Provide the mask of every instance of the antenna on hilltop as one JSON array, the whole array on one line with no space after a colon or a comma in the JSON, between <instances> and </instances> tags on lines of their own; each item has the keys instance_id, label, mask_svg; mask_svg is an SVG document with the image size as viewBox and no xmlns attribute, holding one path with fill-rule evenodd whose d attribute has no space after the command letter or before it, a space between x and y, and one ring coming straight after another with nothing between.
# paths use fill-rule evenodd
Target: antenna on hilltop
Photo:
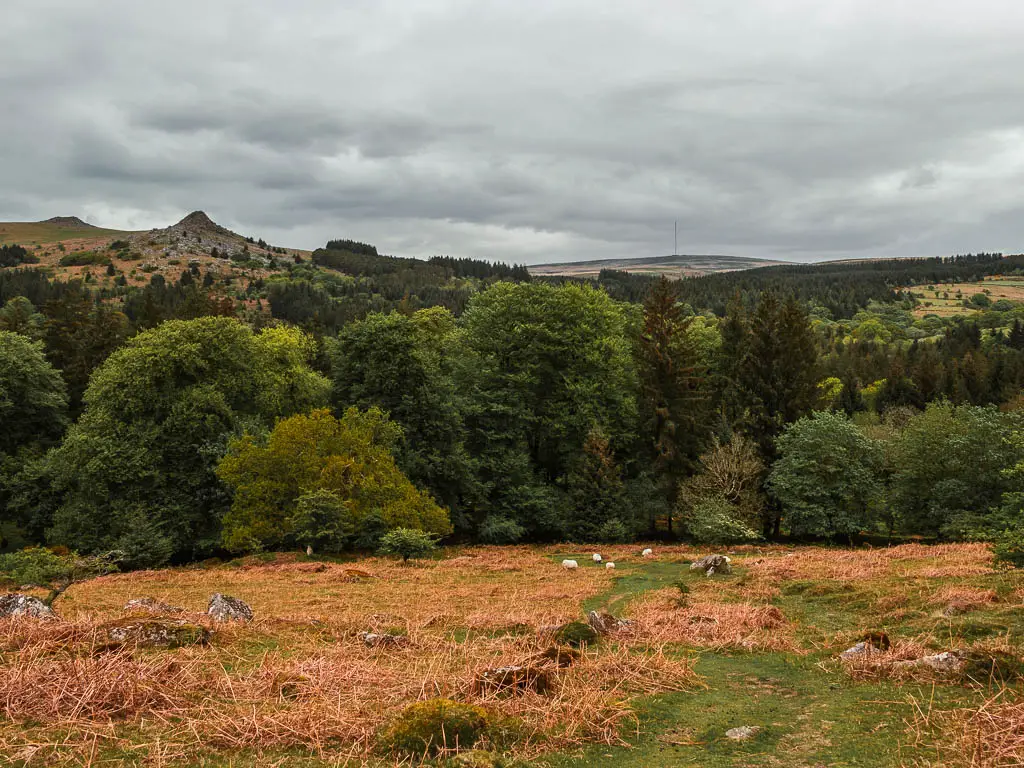
<instances>
[{"instance_id":1,"label":"antenna on hilltop","mask_svg":"<svg viewBox=\"0 0 1024 768\"><path fill-rule=\"evenodd\" d=\"M673 256L678 256L678 222L674 220L674 245Z\"/></svg>"}]
</instances>

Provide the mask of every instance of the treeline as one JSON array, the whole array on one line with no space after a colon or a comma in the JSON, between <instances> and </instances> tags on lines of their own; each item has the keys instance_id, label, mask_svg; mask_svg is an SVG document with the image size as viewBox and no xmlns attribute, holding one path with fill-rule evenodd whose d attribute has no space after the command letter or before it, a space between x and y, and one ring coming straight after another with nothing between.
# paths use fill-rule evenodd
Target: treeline
<instances>
[{"instance_id":1,"label":"treeline","mask_svg":"<svg viewBox=\"0 0 1024 768\"><path fill-rule=\"evenodd\" d=\"M897 302L904 299L900 288L943 282L973 282L990 275L1011 274L1024 269L1024 255L1006 256L982 253L943 257L915 259L856 260L805 265L783 265L683 279L680 288L680 298L694 306L722 315L730 299L738 294L745 305L750 306L764 290L770 290L825 307L834 319L851 318L871 302Z\"/></svg>"},{"instance_id":2,"label":"treeline","mask_svg":"<svg viewBox=\"0 0 1024 768\"><path fill-rule=\"evenodd\" d=\"M996 302L969 320L913 315L913 297L859 290L855 277L883 263L779 268L675 282L604 270L596 281L518 279L520 268L444 258L425 262L381 256L350 242L267 278L216 277L193 266L172 283L156 273L145 287L50 280L38 270L0 271L0 508L6 546L37 542L99 552L116 549L137 567L290 545L328 550L370 547L392 527L414 527L466 541L622 541L655 536L726 542L785 536L843 538L858 535L988 536L1020 526L1024 455L1019 414L1024 376L1024 307ZM880 267L879 284L923 284L1018 268L1014 259L985 254ZM842 312L828 308L829 291L850 290ZM699 303L733 287L718 314ZM693 298L695 285L709 285L705 299ZM816 276L796 291L803 269Z\"/></svg>"},{"instance_id":3,"label":"treeline","mask_svg":"<svg viewBox=\"0 0 1024 768\"><path fill-rule=\"evenodd\" d=\"M831 538L895 533L955 538L989 535L1019 523L1024 451L1020 416L990 406L874 401L830 375L826 335L799 301L767 291L750 310L734 299L723 318L695 315L679 302L675 285L659 280L641 307L619 302L589 285L498 282L475 294L460 318L442 307L373 313L349 322L322 342L284 325L258 331L232 317L166 321L129 339L75 337L67 352L97 346L78 417L68 409L68 385L79 369L25 332L0 331L0 370L6 392L0 485L9 545L40 542L96 552L115 550L136 567L270 548L308 546L331 551L372 546L390 528L411 527L468 541L623 541L658 535L727 542L792 535ZM978 348L952 333L941 354ZM1019 359L1016 348L991 340Z\"/></svg>"}]
</instances>

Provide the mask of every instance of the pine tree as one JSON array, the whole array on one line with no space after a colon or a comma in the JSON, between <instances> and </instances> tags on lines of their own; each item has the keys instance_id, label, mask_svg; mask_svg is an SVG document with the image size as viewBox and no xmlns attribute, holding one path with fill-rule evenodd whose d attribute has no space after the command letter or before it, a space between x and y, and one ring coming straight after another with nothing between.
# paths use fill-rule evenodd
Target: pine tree
<instances>
[{"instance_id":1,"label":"pine tree","mask_svg":"<svg viewBox=\"0 0 1024 768\"><path fill-rule=\"evenodd\" d=\"M1014 349L1024 351L1024 325L1019 318L1014 322L1008 338L1008 345Z\"/></svg>"},{"instance_id":2,"label":"pine tree","mask_svg":"<svg viewBox=\"0 0 1024 768\"><path fill-rule=\"evenodd\" d=\"M581 455L567 477L567 488L572 507L567 526L569 535L576 541L585 542L620 539L625 538L629 528L622 519L624 511L622 478L608 439L599 429L595 428L588 435Z\"/></svg>"},{"instance_id":3,"label":"pine tree","mask_svg":"<svg viewBox=\"0 0 1024 768\"><path fill-rule=\"evenodd\" d=\"M757 444L766 467L770 467L777 457L775 441L786 425L795 421L812 410L816 401L817 361L815 342L806 314L793 297L782 304L773 292L765 292L751 317L749 343L739 369L739 381L742 399L746 407L743 428ZM777 508L768 508L764 522L766 535L778 534L780 518Z\"/></svg>"},{"instance_id":4,"label":"pine tree","mask_svg":"<svg viewBox=\"0 0 1024 768\"><path fill-rule=\"evenodd\" d=\"M670 508L674 508L679 481L693 469L707 441L710 430L705 385L707 373L700 361L698 351L688 333L690 319L686 317L676 299L676 287L664 277L654 285L644 306L644 324L638 344L638 368L640 373L645 421L655 458L655 466L664 480ZM671 515L668 521L670 534L672 529Z\"/></svg>"}]
</instances>

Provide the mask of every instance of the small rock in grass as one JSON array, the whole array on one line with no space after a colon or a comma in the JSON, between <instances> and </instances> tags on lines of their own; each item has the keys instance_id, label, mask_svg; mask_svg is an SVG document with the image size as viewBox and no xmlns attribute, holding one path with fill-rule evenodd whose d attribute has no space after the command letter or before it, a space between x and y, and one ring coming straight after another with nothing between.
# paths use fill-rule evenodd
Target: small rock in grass
<instances>
[{"instance_id":1,"label":"small rock in grass","mask_svg":"<svg viewBox=\"0 0 1024 768\"><path fill-rule=\"evenodd\" d=\"M253 621L253 612L250 606L242 600L216 592L210 599L207 613L217 621Z\"/></svg>"},{"instance_id":2,"label":"small rock in grass","mask_svg":"<svg viewBox=\"0 0 1024 768\"><path fill-rule=\"evenodd\" d=\"M145 597L130 600L122 609L127 612L145 611L146 612L160 614L168 614L183 613L183 608L170 605L151 597Z\"/></svg>"},{"instance_id":3,"label":"small rock in grass","mask_svg":"<svg viewBox=\"0 0 1024 768\"><path fill-rule=\"evenodd\" d=\"M55 614L51 608L37 598L17 593L11 593L0 596L0 618L13 617L48 618L56 618Z\"/></svg>"},{"instance_id":4,"label":"small rock in grass","mask_svg":"<svg viewBox=\"0 0 1024 768\"><path fill-rule=\"evenodd\" d=\"M607 613L599 613L591 610L588 614L588 624L599 634L610 634L627 628L631 626L632 622L625 620L619 619Z\"/></svg>"},{"instance_id":5,"label":"small rock in grass","mask_svg":"<svg viewBox=\"0 0 1024 768\"><path fill-rule=\"evenodd\" d=\"M743 741L751 739L760 731L760 727L756 726L741 726L727 730L725 734L727 738L737 741Z\"/></svg>"},{"instance_id":6,"label":"small rock in grass","mask_svg":"<svg viewBox=\"0 0 1024 768\"><path fill-rule=\"evenodd\" d=\"M927 656L917 659L897 662L892 666L905 668L910 667L928 667L940 673L956 674L962 671L966 665L966 660L956 651L949 651Z\"/></svg>"},{"instance_id":7,"label":"small rock in grass","mask_svg":"<svg viewBox=\"0 0 1024 768\"><path fill-rule=\"evenodd\" d=\"M708 577L712 576L717 573L722 574L731 574L731 559L724 555L712 554L699 559L690 565L690 570L703 570Z\"/></svg>"},{"instance_id":8,"label":"small rock in grass","mask_svg":"<svg viewBox=\"0 0 1024 768\"><path fill-rule=\"evenodd\" d=\"M840 658L845 659L852 659L867 655L876 650L873 646L866 642L862 641L847 649L840 654Z\"/></svg>"},{"instance_id":9,"label":"small rock in grass","mask_svg":"<svg viewBox=\"0 0 1024 768\"><path fill-rule=\"evenodd\" d=\"M402 647L409 644L408 636L391 633L376 633L363 631L357 635L364 643L368 647Z\"/></svg>"},{"instance_id":10,"label":"small rock in grass","mask_svg":"<svg viewBox=\"0 0 1024 768\"><path fill-rule=\"evenodd\" d=\"M98 627L99 632L113 645L133 645L144 648L176 648L191 645L204 644L209 641L211 634L209 630L199 625L181 621L172 621L157 619L134 619L128 618L109 622Z\"/></svg>"}]
</instances>

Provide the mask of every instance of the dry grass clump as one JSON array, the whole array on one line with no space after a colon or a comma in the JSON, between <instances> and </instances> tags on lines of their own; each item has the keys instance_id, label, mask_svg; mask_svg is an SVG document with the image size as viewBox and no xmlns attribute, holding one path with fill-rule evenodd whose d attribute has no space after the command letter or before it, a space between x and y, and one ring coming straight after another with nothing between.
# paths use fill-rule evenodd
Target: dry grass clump
<instances>
[{"instance_id":1,"label":"dry grass clump","mask_svg":"<svg viewBox=\"0 0 1024 768\"><path fill-rule=\"evenodd\" d=\"M929 604L939 606L945 606L948 613L961 613L985 607L998 601L996 591L991 589L984 589L952 585L947 585L936 591L929 599Z\"/></svg>"},{"instance_id":2,"label":"dry grass clump","mask_svg":"<svg viewBox=\"0 0 1024 768\"><path fill-rule=\"evenodd\" d=\"M201 689L206 680L202 665L195 659L185 663L176 657L162 656L134 659L129 652L99 654L93 657L60 658L32 653L21 654L14 662L0 666L0 713L4 718L16 721L45 721L54 723L103 722L156 712L180 709L187 703L188 697Z\"/></svg>"},{"instance_id":3,"label":"dry grass clump","mask_svg":"<svg viewBox=\"0 0 1024 768\"><path fill-rule=\"evenodd\" d=\"M792 626L779 608L769 605L759 605L742 602L717 602L694 600L680 605L677 594L667 589L648 593L633 604L629 614L639 623L638 635L659 642L672 642L712 649L735 648L747 650L784 651L799 652Z\"/></svg>"},{"instance_id":4,"label":"dry grass clump","mask_svg":"<svg viewBox=\"0 0 1024 768\"><path fill-rule=\"evenodd\" d=\"M909 725L915 746L924 747L937 756L928 765L947 768L1006 768L1024 765L1024 701L1019 694L1009 689L1004 689L977 707L935 711L922 701L914 700L915 714Z\"/></svg>"}]
</instances>

